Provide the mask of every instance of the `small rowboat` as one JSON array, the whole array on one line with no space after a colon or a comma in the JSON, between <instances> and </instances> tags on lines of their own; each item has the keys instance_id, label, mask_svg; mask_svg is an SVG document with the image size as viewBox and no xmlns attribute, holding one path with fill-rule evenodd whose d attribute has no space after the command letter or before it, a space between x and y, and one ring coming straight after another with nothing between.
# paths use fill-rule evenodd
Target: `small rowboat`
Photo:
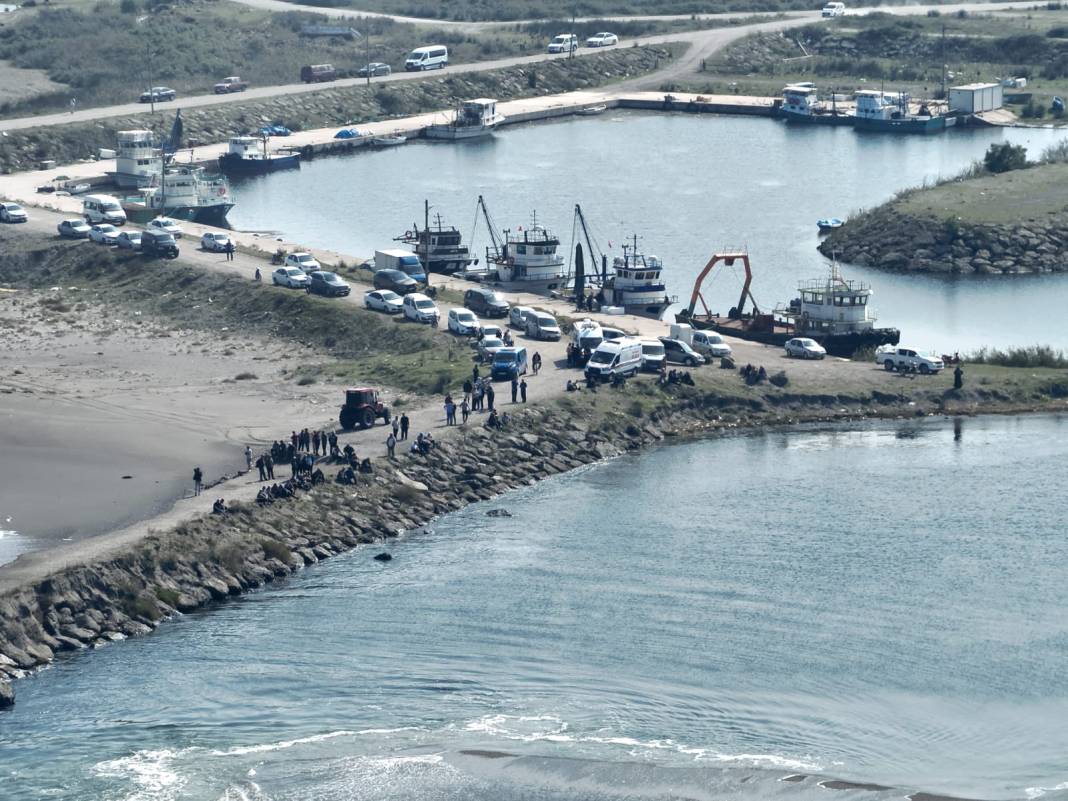
<instances>
[{"instance_id":1,"label":"small rowboat","mask_svg":"<svg viewBox=\"0 0 1068 801\"><path fill-rule=\"evenodd\" d=\"M591 116L600 114L607 110L607 105L603 104L592 106L580 109L575 113L586 116Z\"/></svg>"},{"instance_id":2,"label":"small rowboat","mask_svg":"<svg viewBox=\"0 0 1068 801\"><path fill-rule=\"evenodd\" d=\"M844 221L838 218L825 218L817 221L818 229L822 234L841 227L844 223Z\"/></svg>"},{"instance_id":3,"label":"small rowboat","mask_svg":"<svg viewBox=\"0 0 1068 801\"><path fill-rule=\"evenodd\" d=\"M373 138L373 144L377 146L394 146L403 144L407 141L407 137L403 135L396 135L377 136Z\"/></svg>"}]
</instances>

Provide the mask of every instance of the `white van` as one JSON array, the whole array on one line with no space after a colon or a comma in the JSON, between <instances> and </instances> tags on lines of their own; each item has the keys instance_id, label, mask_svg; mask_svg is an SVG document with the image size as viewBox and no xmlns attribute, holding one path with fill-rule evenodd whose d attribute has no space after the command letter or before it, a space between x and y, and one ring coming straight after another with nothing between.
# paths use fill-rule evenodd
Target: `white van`
<instances>
[{"instance_id":1,"label":"white van","mask_svg":"<svg viewBox=\"0 0 1068 801\"><path fill-rule=\"evenodd\" d=\"M528 336L538 340L558 341L561 337L561 332L558 324L554 316L547 312L533 309L526 317L526 332Z\"/></svg>"},{"instance_id":2,"label":"white van","mask_svg":"<svg viewBox=\"0 0 1068 801\"><path fill-rule=\"evenodd\" d=\"M405 71L419 71L445 67L448 63L448 49L444 46L425 46L413 50L408 56L405 62Z\"/></svg>"},{"instance_id":3,"label":"white van","mask_svg":"<svg viewBox=\"0 0 1068 801\"><path fill-rule=\"evenodd\" d=\"M404 296L403 303L403 313L405 318L422 323L427 323L437 326L440 314L434 302L427 295L420 293L412 293Z\"/></svg>"},{"instance_id":4,"label":"white van","mask_svg":"<svg viewBox=\"0 0 1068 801\"><path fill-rule=\"evenodd\" d=\"M86 195L83 199L83 214L87 222L91 225L106 223L117 225L122 225L127 222L126 214L117 198L107 195Z\"/></svg>"},{"instance_id":5,"label":"white van","mask_svg":"<svg viewBox=\"0 0 1068 801\"><path fill-rule=\"evenodd\" d=\"M631 338L621 339L603 342L594 350L587 365L585 373L587 377L606 381L615 375L634 376L642 366L642 344L639 340Z\"/></svg>"},{"instance_id":6,"label":"white van","mask_svg":"<svg viewBox=\"0 0 1068 801\"><path fill-rule=\"evenodd\" d=\"M604 339L603 332L600 325L589 317L575 323L573 328L572 337L574 344L581 348L587 348L592 351L600 345Z\"/></svg>"},{"instance_id":7,"label":"white van","mask_svg":"<svg viewBox=\"0 0 1068 801\"><path fill-rule=\"evenodd\" d=\"M659 340L647 339L641 340L642 356L642 369L654 372L658 372L665 363L666 357L664 345Z\"/></svg>"},{"instance_id":8,"label":"white van","mask_svg":"<svg viewBox=\"0 0 1068 801\"><path fill-rule=\"evenodd\" d=\"M845 14L845 4L842 2L829 2L822 8L821 15L824 18L828 18L841 16Z\"/></svg>"},{"instance_id":9,"label":"white van","mask_svg":"<svg viewBox=\"0 0 1068 801\"><path fill-rule=\"evenodd\" d=\"M551 54L560 53L569 53L578 49L578 37L574 34L559 34L548 45L547 52Z\"/></svg>"}]
</instances>

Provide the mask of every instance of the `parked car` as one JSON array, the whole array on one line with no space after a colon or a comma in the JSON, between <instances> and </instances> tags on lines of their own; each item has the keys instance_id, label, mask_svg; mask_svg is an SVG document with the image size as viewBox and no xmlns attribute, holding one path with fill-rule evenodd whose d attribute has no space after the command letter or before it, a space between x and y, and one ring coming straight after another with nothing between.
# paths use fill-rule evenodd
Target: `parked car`
<instances>
[{"instance_id":1,"label":"parked car","mask_svg":"<svg viewBox=\"0 0 1068 801\"><path fill-rule=\"evenodd\" d=\"M221 94L239 92L245 91L249 87L249 82L244 80L238 76L229 76L214 85L213 89L215 94Z\"/></svg>"},{"instance_id":2,"label":"parked car","mask_svg":"<svg viewBox=\"0 0 1068 801\"><path fill-rule=\"evenodd\" d=\"M367 308L373 310L382 311L388 314L400 313L402 311L403 303L402 297L396 293L388 289L380 290L375 289L365 293L364 303Z\"/></svg>"},{"instance_id":3,"label":"parked car","mask_svg":"<svg viewBox=\"0 0 1068 801\"><path fill-rule=\"evenodd\" d=\"M473 336L477 334L480 323L476 315L468 309L464 308L451 308L448 314L448 330L454 333L465 336Z\"/></svg>"},{"instance_id":4,"label":"parked car","mask_svg":"<svg viewBox=\"0 0 1068 801\"><path fill-rule=\"evenodd\" d=\"M525 330L526 326L526 318L528 314L533 312L533 308L528 306L515 306L510 308L509 313L509 324L514 327Z\"/></svg>"},{"instance_id":5,"label":"parked car","mask_svg":"<svg viewBox=\"0 0 1068 801\"><path fill-rule=\"evenodd\" d=\"M205 232L201 239L201 246L204 250L214 252L225 252L231 241L228 234L220 232Z\"/></svg>"},{"instance_id":6,"label":"parked car","mask_svg":"<svg viewBox=\"0 0 1068 801\"><path fill-rule=\"evenodd\" d=\"M289 137L293 132L287 127L277 122L269 125L263 126L259 129L259 133L264 136Z\"/></svg>"},{"instance_id":7,"label":"parked car","mask_svg":"<svg viewBox=\"0 0 1068 801\"><path fill-rule=\"evenodd\" d=\"M302 270L307 273L315 271L319 271L323 268L318 261L308 253L304 252L295 252L286 256L282 266L295 267Z\"/></svg>"},{"instance_id":8,"label":"parked car","mask_svg":"<svg viewBox=\"0 0 1068 801\"><path fill-rule=\"evenodd\" d=\"M346 296L350 294L350 286L342 279L333 272L317 270L307 274L310 280L307 288L308 292L329 297Z\"/></svg>"},{"instance_id":9,"label":"parked car","mask_svg":"<svg viewBox=\"0 0 1068 801\"><path fill-rule=\"evenodd\" d=\"M533 310L526 317L526 334L537 340L557 341L561 339L562 333L554 316L548 312Z\"/></svg>"},{"instance_id":10,"label":"parked car","mask_svg":"<svg viewBox=\"0 0 1068 801\"><path fill-rule=\"evenodd\" d=\"M941 357L931 353L926 353L910 347L885 347L879 349L876 354L876 363L881 363L886 371L897 370L911 372L915 371L925 374L937 373L943 370L945 365Z\"/></svg>"},{"instance_id":11,"label":"parked car","mask_svg":"<svg viewBox=\"0 0 1068 801\"><path fill-rule=\"evenodd\" d=\"M362 67L357 71L356 76L362 78L387 76L391 74L391 68L389 64L378 62L372 62Z\"/></svg>"},{"instance_id":12,"label":"parked car","mask_svg":"<svg viewBox=\"0 0 1068 801\"><path fill-rule=\"evenodd\" d=\"M828 2L821 10L821 16L824 18L831 18L845 15L846 8L844 2Z\"/></svg>"},{"instance_id":13,"label":"parked car","mask_svg":"<svg viewBox=\"0 0 1068 801\"><path fill-rule=\"evenodd\" d=\"M403 298L402 305L405 318L417 322L430 324L437 326L440 317L440 313L435 303L427 296L418 292L408 294Z\"/></svg>"},{"instance_id":14,"label":"parked car","mask_svg":"<svg viewBox=\"0 0 1068 801\"><path fill-rule=\"evenodd\" d=\"M505 317L509 311L509 306L500 294L492 289L480 287L466 290L464 297L464 305L481 317Z\"/></svg>"},{"instance_id":15,"label":"parked car","mask_svg":"<svg viewBox=\"0 0 1068 801\"><path fill-rule=\"evenodd\" d=\"M662 336L658 339L664 347L665 355L665 360L670 363L676 363L694 367L705 363L704 357L692 349L689 345L682 341Z\"/></svg>"},{"instance_id":16,"label":"parked car","mask_svg":"<svg viewBox=\"0 0 1068 801\"><path fill-rule=\"evenodd\" d=\"M494 353L491 365L491 379L502 380L508 380L518 377L527 373L528 367L527 352L526 347L507 347L501 348Z\"/></svg>"},{"instance_id":17,"label":"parked car","mask_svg":"<svg viewBox=\"0 0 1068 801\"><path fill-rule=\"evenodd\" d=\"M90 240L99 244L114 245L116 244L119 232L115 226L106 223L92 226L89 235Z\"/></svg>"},{"instance_id":18,"label":"parked car","mask_svg":"<svg viewBox=\"0 0 1068 801\"><path fill-rule=\"evenodd\" d=\"M448 64L449 59L447 47L442 45L431 45L414 49L407 57L405 61L405 71L422 71L432 69L444 69Z\"/></svg>"},{"instance_id":19,"label":"parked car","mask_svg":"<svg viewBox=\"0 0 1068 801\"><path fill-rule=\"evenodd\" d=\"M156 229L146 229L141 235L141 254L150 257L162 257L170 259L177 258L179 254L177 242L174 236L167 231Z\"/></svg>"},{"instance_id":20,"label":"parked car","mask_svg":"<svg viewBox=\"0 0 1068 801\"><path fill-rule=\"evenodd\" d=\"M181 226L174 220L168 217L160 216L150 221L146 226L146 230L162 231L170 234L176 239L181 238L183 233Z\"/></svg>"},{"instance_id":21,"label":"parked car","mask_svg":"<svg viewBox=\"0 0 1068 801\"><path fill-rule=\"evenodd\" d=\"M692 342L690 343L693 348L707 357L716 358L728 357L732 354L732 350L721 335L717 333L709 331L694 331L692 335Z\"/></svg>"},{"instance_id":22,"label":"parked car","mask_svg":"<svg viewBox=\"0 0 1068 801\"><path fill-rule=\"evenodd\" d=\"M171 88L163 86L151 87L148 91L141 93L139 98L139 102L146 103L172 101L176 99L176 91Z\"/></svg>"},{"instance_id":23,"label":"parked car","mask_svg":"<svg viewBox=\"0 0 1068 801\"><path fill-rule=\"evenodd\" d=\"M485 362L492 362L494 355L501 349L505 347L503 340L499 337L486 336L478 343L477 349L480 359Z\"/></svg>"},{"instance_id":24,"label":"parked car","mask_svg":"<svg viewBox=\"0 0 1068 801\"><path fill-rule=\"evenodd\" d=\"M578 49L578 37L574 34L559 34L548 44L547 52L551 54L572 52Z\"/></svg>"},{"instance_id":25,"label":"parked car","mask_svg":"<svg viewBox=\"0 0 1068 801\"><path fill-rule=\"evenodd\" d=\"M0 205L0 221L7 223L19 223L28 221L28 216L26 212L19 204L12 202L2 202Z\"/></svg>"},{"instance_id":26,"label":"parked car","mask_svg":"<svg viewBox=\"0 0 1068 801\"><path fill-rule=\"evenodd\" d=\"M617 35L609 32L600 32L586 39L586 47L602 47L616 45L619 40Z\"/></svg>"},{"instance_id":27,"label":"parked car","mask_svg":"<svg viewBox=\"0 0 1068 801\"><path fill-rule=\"evenodd\" d=\"M373 286L377 289L390 290L402 296L416 292L418 288L418 283L404 272L397 270L386 269L375 271L373 279Z\"/></svg>"},{"instance_id":28,"label":"parked car","mask_svg":"<svg viewBox=\"0 0 1068 801\"><path fill-rule=\"evenodd\" d=\"M306 273L299 268L290 266L283 266L276 269L272 274L272 285L281 286L298 289L307 289L310 283L310 279Z\"/></svg>"},{"instance_id":29,"label":"parked car","mask_svg":"<svg viewBox=\"0 0 1068 801\"><path fill-rule=\"evenodd\" d=\"M337 73L334 67L329 64L321 64L317 65L303 66L300 72L300 78L304 83L323 82L334 81L337 77Z\"/></svg>"},{"instance_id":30,"label":"parked car","mask_svg":"<svg viewBox=\"0 0 1068 801\"><path fill-rule=\"evenodd\" d=\"M805 359L823 359L826 355L826 351L821 345L811 338L800 337L791 339L786 342L784 348L787 356Z\"/></svg>"},{"instance_id":31,"label":"parked car","mask_svg":"<svg viewBox=\"0 0 1068 801\"><path fill-rule=\"evenodd\" d=\"M141 250L142 246L142 232L134 230L127 230L121 232L118 236L116 242L118 248L135 251Z\"/></svg>"},{"instance_id":32,"label":"parked car","mask_svg":"<svg viewBox=\"0 0 1068 801\"><path fill-rule=\"evenodd\" d=\"M74 218L61 221L57 226L57 230L60 236L75 239L88 238L91 230L90 225L83 220L78 218Z\"/></svg>"}]
</instances>

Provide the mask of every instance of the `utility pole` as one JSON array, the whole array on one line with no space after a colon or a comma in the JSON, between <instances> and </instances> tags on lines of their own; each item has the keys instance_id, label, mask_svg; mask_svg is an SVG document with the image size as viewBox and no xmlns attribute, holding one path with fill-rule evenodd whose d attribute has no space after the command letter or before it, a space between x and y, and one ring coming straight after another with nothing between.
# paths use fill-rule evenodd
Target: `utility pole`
<instances>
[{"instance_id":1,"label":"utility pole","mask_svg":"<svg viewBox=\"0 0 1068 801\"><path fill-rule=\"evenodd\" d=\"M155 107L155 102L156 98L153 86L154 82L152 74L154 70L153 69L154 56L151 49L151 45L146 42L146 67L148 75L148 90L150 98L150 112L154 115Z\"/></svg>"},{"instance_id":2,"label":"utility pole","mask_svg":"<svg viewBox=\"0 0 1068 801\"><path fill-rule=\"evenodd\" d=\"M424 199L424 208L423 257L424 263L423 265L425 272L428 289L430 286L430 265L429 261L430 245L429 212L430 208L428 199Z\"/></svg>"},{"instance_id":3,"label":"utility pole","mask_svg":"<svg viewBox=\"0 0 1068 801\"><path fill-rule=\"evenodd\" d=\"M947 68L945 52L946 34L946 26L944 23L942 27L940 60L942 65L941 90L941 99L947 99Z\"/></svg>"},{"instance_id":4,"label":"utility pole","mask_svg":"<svg viewBox=\"0 0 1068 801\"><path fill-rule=\"evenodd\" d=\"M365 38L366 70L367 70L366 83L369 86L371 82L370 55L370 46L369 39L370 35L369 30L365 29L364 40Z\"/></svg>"}]
</instances>

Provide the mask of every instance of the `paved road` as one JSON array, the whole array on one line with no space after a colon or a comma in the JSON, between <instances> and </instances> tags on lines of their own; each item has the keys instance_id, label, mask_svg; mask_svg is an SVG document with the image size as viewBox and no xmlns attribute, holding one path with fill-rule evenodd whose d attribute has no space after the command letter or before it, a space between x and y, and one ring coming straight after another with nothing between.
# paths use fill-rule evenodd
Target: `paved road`
<instances>
[{"instance_id":1,"label":"paved road","mask_svg":"<svg viewBox=\"0 0 1068 801\"><path fill-rule=\"evenodd\" d=\"M618 47L671 42L687 42L692 45L683 56L666 64L662 70L628 82L620 87L625 89L654 88L666 81L696 72L699 63L732 42L752 33L781 30L819 20L819 12L795 12L781 19L723 28L655 35L620 41ZM367 80L352 78L325 84L296 84L256 87L239 94L217 95L213 94L185 97L176 102L156 104L157 112L169 116L178 108L199 108L322 91L330 88L363 85ZM149 110L148 104L130 103L113 106L83 109L72 113L61 113L0 120L0 131L100 120L143 113ZM945 13L953 13L959 10L980 11L1032 9L1034 2L1015 2L1003 3L968 3L945 5L884 6L877 9L855 9L852 14L866 14L874 10L903 15L925 14L929 9L938 9ZM538 54L465 64L449 65L447 74L476 72L539 62L567 56ZM271 10L302 10L322 12L321 8L297 5L276 0L237 0L248 5ZM433 72L428 75L424 73L400 73L372 80L376 84L440 77L441 73ZM331 16L367 16L367 14L346 9L331 9ZM497 23L454 23L454 25L474 30ZM576 53L580 58L599 53L599 49L582 48ZM702 18L735 17L748 15L708 15ZM672 19L676 17L647 17L640 19ZM411 22L411 18L395 17Z\"/></svg>"}]
</instances>

